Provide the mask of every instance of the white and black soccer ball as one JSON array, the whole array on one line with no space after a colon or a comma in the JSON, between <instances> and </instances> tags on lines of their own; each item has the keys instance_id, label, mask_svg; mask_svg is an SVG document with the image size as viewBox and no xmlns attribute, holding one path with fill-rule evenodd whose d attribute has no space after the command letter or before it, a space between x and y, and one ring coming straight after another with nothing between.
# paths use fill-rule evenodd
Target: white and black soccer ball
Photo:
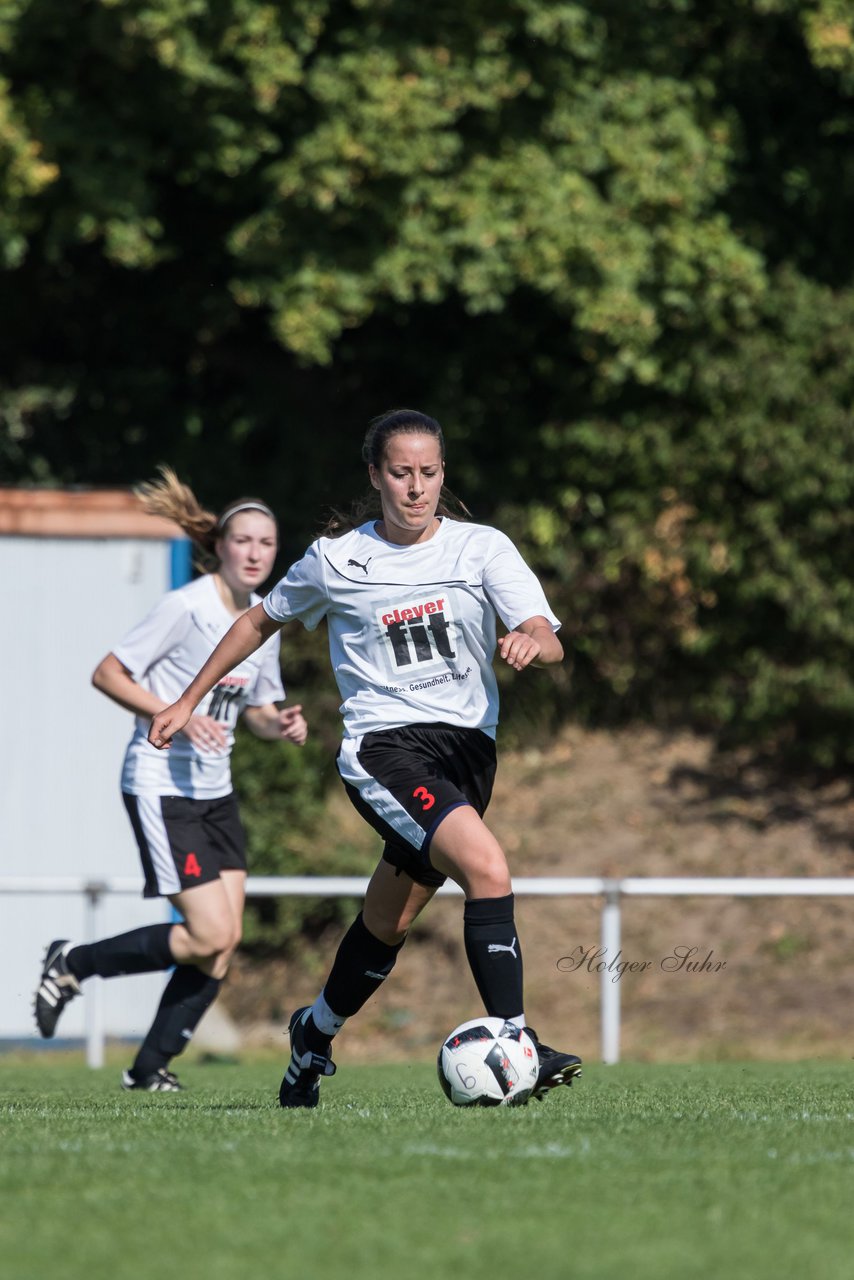
<instances>
[{"instance_id":1,"label":"white and black soccer ball","mask_svg":"<svg viewBox=\"0 0 854 1280\"><path fill-rule=\"evenodd\" d=\"M498 1017L486 1017L462 1023L443 1042L437 1060L438 1078L445 1094L455 1106L505 1106L522 1105L527 1102L538 1078L539 1062L535 1043L525 1030Z\"/></svg>"}]
</instances>

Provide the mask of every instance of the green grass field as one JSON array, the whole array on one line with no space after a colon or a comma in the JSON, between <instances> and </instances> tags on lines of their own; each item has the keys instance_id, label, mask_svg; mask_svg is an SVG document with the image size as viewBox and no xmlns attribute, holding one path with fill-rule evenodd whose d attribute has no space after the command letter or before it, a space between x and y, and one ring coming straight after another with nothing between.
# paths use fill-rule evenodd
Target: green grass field
<instances>
[{"instance_id":1,"label":"green grass field","mask_svg":"<svg viewBox=\"0 0 854 1280\"><path fill-rule=\"evenodd\" d=\"M441 1094L431 1065L341 1068L316 1112L283 1113L274 1102L281 1070L276 1062L255 1060L237 1065L182 1063L188 1092L175 1096L142 1096L118 1091L116 1068L91 1073L78 1060L55 1055L0 1059L3 1098L0 1140L0 1275L6 1280L152 1280L298 1276L311 1280L441 1276L660 1280L671 1277L774 1280L797 1275L850 1280L854 1189L854 1104L850 1063L589 1067L580 1085L518 1110L454 1110Z\"/></svg>"}]
</instances>

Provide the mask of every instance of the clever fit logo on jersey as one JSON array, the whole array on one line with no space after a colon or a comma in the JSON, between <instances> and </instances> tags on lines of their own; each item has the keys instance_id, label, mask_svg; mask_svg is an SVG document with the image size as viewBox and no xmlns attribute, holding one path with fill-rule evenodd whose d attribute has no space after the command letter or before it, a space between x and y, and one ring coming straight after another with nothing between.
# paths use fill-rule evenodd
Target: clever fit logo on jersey
<instances>
[{"instance_id":1,"label":"clever fit logo on jersey","mask_svg":"<svg viewBox=\"0 0 854 1280\"><path fill-rule=\"evenodd\" d=\"M231 674L223 678L214 688L209 696L207 709L204 713L231 728L235 727L238 718L240 700L249 682L248 677Z\"/></svg>"},{"instance_id":2,"label":"clever fit logo on jersey","mask_svg":"<svg viewBox=\"0 0 854 1280\"><path fill-rule=\"evenodd\" d=\"M447 595L443 593L391 606L381 607L375 611L378 627L391 668L397 675L420 674L433 668L442 668L456 657L454 638L453 616Z\"/></svg>"}]
</instances>

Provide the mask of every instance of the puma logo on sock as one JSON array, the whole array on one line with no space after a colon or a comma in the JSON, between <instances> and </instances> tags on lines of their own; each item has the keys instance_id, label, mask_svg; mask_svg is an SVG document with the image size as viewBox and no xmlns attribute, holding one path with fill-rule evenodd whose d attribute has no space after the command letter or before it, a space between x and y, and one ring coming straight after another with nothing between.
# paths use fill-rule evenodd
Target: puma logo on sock
<instances>
[{"instance_id":1,"label":"puma logo on sock","mask_svg":"<svg viewBox=\"0 0 854 1280\"><path fill-rule=\"evenodd\" d=\"M514 935L511 945L507 945L492 943L488 944L487 949L488 953L509 952L514 958L518 959L517 953L515 949L517 939Z\"/></svg>"}]
</instances>

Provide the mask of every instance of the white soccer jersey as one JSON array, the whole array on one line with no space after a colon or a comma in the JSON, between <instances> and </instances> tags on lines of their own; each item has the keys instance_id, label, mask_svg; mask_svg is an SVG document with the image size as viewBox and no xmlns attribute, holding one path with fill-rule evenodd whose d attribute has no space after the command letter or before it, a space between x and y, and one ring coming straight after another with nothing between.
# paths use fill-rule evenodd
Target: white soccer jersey
<instances>
[{"instance_id":1,"label":"white soccer jersey","mask_svg":"<svg viewBox=\"0 0 854 1280\"><path fill-rule=\"evenodd\" d=\"M245 706L267 705L284 698L279 665L279 635L275 636L220 681L198 706L196 714L210 715L227 728L227 748L208 752L198 750L183 734L176 735L169 752L157 750L148 743L149 718L136 717L134 733L126 751L121 780L122 791L132 795L179 795L196 799L214 799L231 793L230 756L237 718ZM125 636L113 652L140 685L163 699L166 706L177 700L235 620L221 600L212 575L206 574L163 597L148 615ZM261 599L253 594L250 598L252 605Z\"/></svg>"},{"instance_id":2,"label":"white soccer jersey","mask_svg":"<svg viewBox=\"0 0 854 1280\"><path fill-rule=\"evenodd\" d=\"M550 609L541 586L509 538L491 527L443 519L433 538L408 547L389 543L377 534L373 520L338 538L320 537L263 600L265 611L276 621L299 619L311 631L327 617L331 660L342 699L345 736L352 737L405 724L438 722L480 729L494 736L498 718L497 686L493 666L498 616L509 630L535 615L543 615L556 631L561 625Z\"/></svg>"}]
</instances>

